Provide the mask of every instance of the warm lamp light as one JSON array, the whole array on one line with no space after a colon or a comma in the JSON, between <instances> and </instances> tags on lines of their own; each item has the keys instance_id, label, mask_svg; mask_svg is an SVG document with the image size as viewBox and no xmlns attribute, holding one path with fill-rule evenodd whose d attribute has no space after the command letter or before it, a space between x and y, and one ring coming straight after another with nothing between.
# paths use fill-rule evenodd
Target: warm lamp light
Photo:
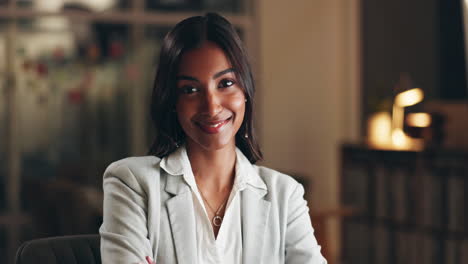
<instances>
[{"instance_id":1,"label":"warm lamp light","mask_svg":"<svg viewBox=\"0 0 468 264\"><path fill-rule=\"evenodd\" d=\"M392 130L399 129L403 129L404 119L404 108L399 106L396 104L393 105L392 120Z\"/></svg>"},{"instance_id":2,"label":"warm lamp light","mask_svg":"<svg viewBox=\"0 0 468 264\"><path fill-rule=\"evenodd\" d=\"M374 148L383 149L406 150L421 150L424 145L424 140L412 138L406 134L403 130L405 119L405 107L414 105L422 101L425 96L421 88L414 88L397 94L394 101L391 118L389 113L385 112L374 113L368 120L368 144ZM427 127L431 125L431 116L426 113L414 113L412 114L408 114L407 120L406 120L411 127Z\"/></svg>"},{"instance_id":3,"label":"warm lamp light","mask_svg":"<svg viewBox=\"0 0 468 264\"><path fill-rule=\"evenodd\" d=\"M406 107L414 105L422 101L424 97L424 94L421 88L414 88L398 94L395 98L395 104L399 107Z\"/></svg>"},{"instance_id":4,"label":"warm lamp light","mask_svg":"<svg viewBox=\"0 0 468 264\"><path fill-rule=\"evenodd\" d=\"M391 117L388 112L379 112L374 114L369 118L368 123L368 142L372 147L382 149L391 148L391 134L392 128Z\"/></svg>"},{"instance_id":5,"label":"warm lamp light","mask_svg":"<svg viewBox=\"0 0 468 264\"><path fill-rule=\"evenodd\" d=\"M407 149L411 147L411 139L400 129L394 129L396 130L392 131L392 142L394 147L398 149Z\"/></svg>"},{"instance_id":6,"label":"warm lamp light","mask_svg":"<svg viewBox=\"0 0 468 264\"><path fill-rule=\"evenodd\" d=\"M431 125L432 119L431 121L431 116L427 113L411 113L407 115L407 124L412 127L428 127Z\"/></svg>"},{"instance_id":7,"label":"warm lamp light","mask_svg":"<svg viewBox=\"0 0 468 264\"><path fill-rule=\"evenodd\" d=\"M392 119L392 130L391 139L393 147L397 149L419 149L422 145L420 141L416 141L405 134L403 130L404 120L404 107L415 105L423 100L424 96L422 89L418 88L414 88L400 93L395 97L393 108ZM421 116L416 116L417 121L426 121L421 119Z\"/></svg>"}]
</instances>

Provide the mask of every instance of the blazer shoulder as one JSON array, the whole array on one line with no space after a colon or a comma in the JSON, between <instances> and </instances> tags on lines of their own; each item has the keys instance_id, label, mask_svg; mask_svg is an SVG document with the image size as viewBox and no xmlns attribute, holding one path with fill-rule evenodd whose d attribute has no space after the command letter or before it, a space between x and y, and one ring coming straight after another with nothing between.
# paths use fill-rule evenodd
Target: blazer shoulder
<instances>
[{"instance_id":1,"label":"blazer shoulder","mask_svg":"<svg viewBox=\"0 0 468 264\"><path fill-rule=\"evenodd\" d=\"M272 190L278 192L282 192L289 193L295 190L301 184L295 179L291 176L278 171L273 169L262 166L255 166L257 172L260 177L266 184L269 191Z\"/></svg>"},{"instance_id":2,"label":"blazer shoulder","mask_svg":"<svg viewBox=\"0 0 468 264\"><path fill-rule=\"evenodd\" d=\"M104 173L104 179L111 177L116 177L125 182L132 181L136 181L141 183L141 181L147 181L150 175L159 176L159 166L161 159L157 157L153 156L143 156L141 157L130 157L119 160L112 163L107 167ZM153 178L159 178L158 176Z\"/></svg>"},{"instance_id":3,"label":"blazer shoulder","mask_svg":"<svg viewBox=\"0 0 468 264\"><path fill-rule=\"evenodd\" d=\"M108 166L106 170L109 170L116 169L121 166L126 166L129 168L144 168L146 167L155 165L160 163L161 159L155 156L140 156L138 157L129 157L118 160L113 162Z\"/></svg>"}]
</instances>

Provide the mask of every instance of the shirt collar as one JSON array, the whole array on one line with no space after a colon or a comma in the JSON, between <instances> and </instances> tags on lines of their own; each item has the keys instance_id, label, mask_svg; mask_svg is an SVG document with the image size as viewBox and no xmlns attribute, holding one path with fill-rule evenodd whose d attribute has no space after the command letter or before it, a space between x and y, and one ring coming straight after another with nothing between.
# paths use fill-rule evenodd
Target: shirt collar
<instances>
[{"instance_id":1,"label":"shirt collar","mask_svg":"<svg viewBox=\"0 0 468 264\"><path fill-rule=\"evenodd\" d=\"M195 180L185 146L181 146L174 152L161 160L160 167L166 171L169 175L182 175L187 184L193 189L196 185ZM257 188L267 190L266 184L263 181L258 174L255 168L240 150L236 147L236 160L235 173L234 188L241 190L245 189L248 185Z\"/></svg>"}]
</instances>

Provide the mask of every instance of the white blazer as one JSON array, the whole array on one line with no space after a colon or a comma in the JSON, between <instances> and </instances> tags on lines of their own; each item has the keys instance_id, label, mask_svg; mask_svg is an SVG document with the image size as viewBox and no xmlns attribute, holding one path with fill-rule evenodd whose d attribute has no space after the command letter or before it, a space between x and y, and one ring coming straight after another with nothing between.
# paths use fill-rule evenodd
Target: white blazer
<instances>
[{"instance_id":1,"label":"white blazer","mask_svg":"<svg viewBox=\"0 0 468 264\"><path fill-rule=\"evenodd\" d=\"M101 242L101 256L103 264L131 264L143 261L147 255L156 260L156 264L197 264L197 255L194 207L190 187L184 180L181 159L176 152L162 159L152 156L127 158L113 163L107 168L103 178L104 198L104 214L103 223L100 228ZM242 237L243 243L242 254L243 264L275 264L283 263L294 264L325 264L326 260L321 255L320 248L314 236L306 202L303 198L304 188L291 177L261 166L252 165L239 149L237 151L237 158L241 167L241 172L246 174L251 179L245 189L241 191Z\"/></svg>"}]
</instances>

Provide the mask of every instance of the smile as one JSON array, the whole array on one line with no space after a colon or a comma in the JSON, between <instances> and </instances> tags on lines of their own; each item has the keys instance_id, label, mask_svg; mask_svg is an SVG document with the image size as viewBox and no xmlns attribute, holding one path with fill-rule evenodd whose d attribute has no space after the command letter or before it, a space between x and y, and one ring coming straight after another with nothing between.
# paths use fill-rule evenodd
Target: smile
<instances>
[{"instance_id":1,"label":"smile","mask_svg":"<svg viewBox=\"0 0 468 264\"><path fill-rule=\"evenodd\" d=\"M223 128L232 118L233 117L229 117L228 119L222 121L212 122L196 122L196 123L201 129L203 131L206 133L211 134L215 134L220 132Z\"/></svg>"}]
</instances>

